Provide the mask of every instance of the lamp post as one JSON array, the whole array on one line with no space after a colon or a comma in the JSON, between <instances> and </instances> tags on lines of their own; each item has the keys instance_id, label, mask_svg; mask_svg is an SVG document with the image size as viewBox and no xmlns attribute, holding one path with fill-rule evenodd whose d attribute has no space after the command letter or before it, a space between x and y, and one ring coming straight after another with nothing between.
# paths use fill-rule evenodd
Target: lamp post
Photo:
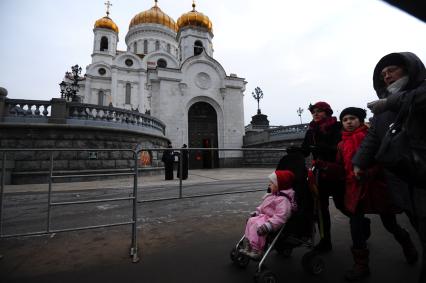
<instances>
[{"instance_id":1,"label":"lamp post","mask_svg":"<svg viewBox=\"0 0 426 283\"><path fill-rule=\"evenodd\" d=\"M259 88L261 87L256 87L255 90L255 92L252 92L252 95L255 100L257 100L258 106L257 114L261 114L261 112L259 106L259 102L261 98L262 100L263 96L263 91Z\"/></svg>"},{"instance_id":2,"label":"lamp post","mask_svg":"<svg viewBox=\"0 0 426 283\"><path fill-rule=\"evenodd\" d=\"M81 75L82 68L77 65L71 67L72 72L66 72L65 75L65 79L72 82L69 82L63 81L59 84L60 88L61 98L68 100L66 101L80 102L80 98L77 94L79 90L79 86L80 87L77 83L85 78L79 76Z\"/></svg>"},{"instance_id":3,"label":"lamp post","mask_svg":"<svg viewBox=\"0 0 426 283\"><path fill-rule=\"evenodd\" d=\"M300 124L302 124L302 120L301 115L303 113L304 109L303 110L300 106L297 110L297 113L300 119Z\"/></svg>"}]
</instances>

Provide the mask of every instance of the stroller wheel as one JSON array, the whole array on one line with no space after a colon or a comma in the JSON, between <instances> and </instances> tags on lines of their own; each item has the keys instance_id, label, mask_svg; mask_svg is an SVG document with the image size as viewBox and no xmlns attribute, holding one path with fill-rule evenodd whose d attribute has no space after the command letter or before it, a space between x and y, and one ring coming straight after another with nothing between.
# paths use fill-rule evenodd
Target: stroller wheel
<instances>
[{"instance_id":1,"label":"stroller wheel","mask_svg":"<svg viewBox=\"0 0 426 283\"><path fill-rule=\"evenodd\" d=\"M262 270L264 271L258 272L255 275L255 282L258 283L274 283L278 282L276 276L271 271L267 270Z\"/></svg>"},{"instance_id":2,"label":"stroller wheel","mask_svg":"<svg viewBox=\"0 0 426 283\"><path fill-rule=\"evenodd\" d=\"M250 259L249 257L241 253L234 247L231 251L230 253L230 257L234 264L239 267L241 268L245 268L249 263Z\"/></svg>"},{"instance_id":3,"label":"stroller wheel","mask_svg":"<svg viewBox=\"0 0 426 283\"><path fill-rule=\"evenodd\" d=\"M323 259L317 253L313 251L308 251L302 258L302 266L305 271L310 274L314 275L318 275L322 273L325 269L325 265Z\"/></svg>"}]
</instances>

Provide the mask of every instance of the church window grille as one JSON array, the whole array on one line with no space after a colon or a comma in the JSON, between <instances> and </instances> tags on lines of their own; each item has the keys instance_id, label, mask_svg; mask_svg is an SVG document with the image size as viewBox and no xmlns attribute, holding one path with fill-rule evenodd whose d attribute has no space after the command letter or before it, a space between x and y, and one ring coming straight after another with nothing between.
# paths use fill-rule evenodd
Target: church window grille
<instances>
[{"instance_id":1,"label":"church window grille","mask_svg":"<svg viewBox=\"0 0 426 283\"><path fill-rule=\"evenodd\" d=\"M157 52L160 48L160 43L161 42L157 41L155 43L155 49Z\"/></svg>"},{"instance_id":2,"label":"church window grille","mask_svg":"<svg viewBox=\"0 0 426 283\"><path fill-rule=\"evenodd\" d=\"M194 44L194 56L196 56L202 53L203 49L203 45L201 41L196 41Z\"/></svg>"},{"instance_id":3,"label":"church window grille","mask_svg":"<svg viewBox=\"0 0 426 283\"><path fill-rule=\"evenodd\" d=\"M166 60L161 58L162 59L158 59L157 64L158 67L165 68L167 67L167 62Z\"/></svg>"},{"instance_id":4,"label":"church window grille","mask_svg":"<svg viewBox=\"0 0 426 283\"><path fill-rule=\"evenodd\" d=\"M144 43L144 54L147 54L148 52L148 41L146 40L145 39L143 45Z\"/></svg>"},{"instance_id":5,"label":"church window grille","mask_svg":"<svg viewBox=\"0 0 426 283\"><path fill-rule=\"evenodd\" d=\"M104 104L104 95L105 97L104 91L100 90L98 93L98 105L103 106Z\"/></svg>"},{"instance_id":6,"label":"church window grille","mask_svg":"<svg viewBox=\"0 0 426 283\"><path fill-rule=\"evenodd\" d=\"M103 51L108 50L108 38L104 36L101 38L100 47L100 51Z\"/></svg>"},{"instance_id":7,"label":"church window grille","mask_svg":"<svg viewBox=\"0 0 426 283\"><path fill-rule=\"evenodd\" d=\"M125 92L125 104L131 104L131 85L130 83L126 83Z\"/></svg>"}]
</instances>

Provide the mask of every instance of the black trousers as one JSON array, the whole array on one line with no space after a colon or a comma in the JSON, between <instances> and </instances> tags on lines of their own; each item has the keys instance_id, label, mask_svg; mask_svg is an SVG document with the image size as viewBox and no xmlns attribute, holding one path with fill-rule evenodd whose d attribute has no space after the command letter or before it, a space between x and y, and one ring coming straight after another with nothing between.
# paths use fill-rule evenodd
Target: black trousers
<instances>
[{"instance_id":1,"label":"black trousers","mask_svg":"<svg viewBox=\"0 0 426 283\"><path fill-rule=\"evenodd\" d=\"M324 239L331 242L331 218L329 208L329 201L331 195L335 205L337 209L347 216L350 217L349 213L345 211L344 204L344 189L346 184L338 182L330 182L319 180L319 197L321 208L322 219L323 223L324 235Z\"/></svg>"}]
</instances>

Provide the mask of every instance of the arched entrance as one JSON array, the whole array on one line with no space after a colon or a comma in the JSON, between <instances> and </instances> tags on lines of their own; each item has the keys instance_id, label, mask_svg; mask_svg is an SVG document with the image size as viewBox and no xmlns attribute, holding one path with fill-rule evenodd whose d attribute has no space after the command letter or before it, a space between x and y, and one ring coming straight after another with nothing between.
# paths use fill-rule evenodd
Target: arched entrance
<instances>
[{"instance_id":1,"label":"arched entrance","mask_svg":"<svg viewBox=\"0 0 426 283\"><path fill-rule=\"evenodd\" d=\"M190 148L217 148L218 146L217 114L214 108L209 103L203 102L197 102L191 106L188 112L188 140ZM218 167L218 155L217 151L191 151L190 156L189 165L191 169L212 168Z\"/></svg>"}]
</instances>

